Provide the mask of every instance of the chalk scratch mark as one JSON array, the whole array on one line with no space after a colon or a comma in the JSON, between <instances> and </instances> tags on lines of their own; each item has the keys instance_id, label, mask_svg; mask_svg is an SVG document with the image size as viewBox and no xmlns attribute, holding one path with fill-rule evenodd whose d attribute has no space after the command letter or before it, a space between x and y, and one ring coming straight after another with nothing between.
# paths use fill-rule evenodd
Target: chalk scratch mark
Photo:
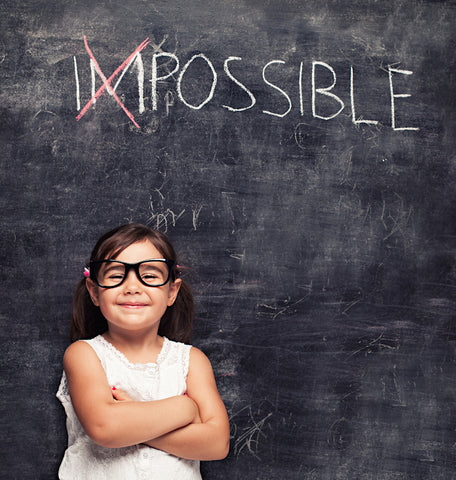
<instances>
[{"instance_id":1,"label":"chalk scratch mark","mask_svg":"<svg viewBox=\"0 0 456 480\"><path fill-rule=\"evenodd\" d=\"M193 208L192 207L192 212L193 222L192 220L193 225L193 229L196 231L197 229L199 216L201 211L203 207L202 203L201 205L198 205Z\"/></svg>"},{"instance_id":2,"label":"chalk scratch mark","mask_svg":"<svg viewBox=\"0 0 456 480\"><path fill-rule=\"evenodd\" d=\"M236 230L235 225L235 216L231 205L230 198L230 197L234 196L234 192L222 192L222 196L226 199L227 205L231 219L232 228L231 233L234 234Z\"/></svg>"},{"instance_id":3,"label":"chalk scratch mark","mask_svg":"<svg viewBox=\"0 0 456 480\"><path fill-rule=\"evenodd\" d=\"M147 222L149 224L154 224L155 229L162 231L166 233L170 224L174 227L178 219L184 214L186 210L182 209L179 213L175 213L174 211L169 208L164 209L163 202L165 198L159 189L154 190L157 192L161 199L160 204L160 208L157 209L152 198L150 199L149 209L151 213L149 218Z\"/></svg>"},{"instance_id":4,"label":"chalk scratch mark","mask_svg":"<svg viewBox=\"0 0 456 480\"><path fill-rule=\"evenodd\" d=\"M254 419L251 407L250 406L240 410L242 411L248 408L250 418L253 424L253 425L245 428L243 433L235 439L234 446L234 454L239 456L244 449L247 449L249 453L259 460L258 451L259 441L261 437L266 438L266 436L262 430L267 420L272 416L272 411L262 419L258 421Z\"/></svg>"},{"instance_id":5,"label":"chalk scratch mark","mask_svg":"<svg viewBox=\"0 0 456 480\"><path fill-rule=\"evenodd\" d=\"M329 446L334 447L338 449L343 449L347 447L350 442L350 438L348 426L348 421L344 416L334 421L329 428L327 434L327 442Z\"/></svg>"},{"instance_id":6,"label":"chalk scratch mark","mask_svg":"<svg viewBox=\"0 0 456 480\"><path fill-rule=\"evenodd\" d=\"M361 346L352 352L347 356L350 358L362 352L369 354L375 349L381 350L385 349L394 350L399 350L399 344L397 339L388 339L384 337L384 331L379 336L365 344Z\"/></svg>"},{"instance_id":7,"label":"chalk scratch mark","mask_svg":"<svg viewBox=\"0 0 456 480\"><path fill-rule=\"evenodd\" d=\"M397 232L399 232L405 237L403 231L408 224L413 213L413 207L406 209L404 207L404 202L400 195L395 194L399 201L399 205L397 209L397 213L393 214L390 209L387 213L386 201L384 200L382 209L381 220L385 229L390 231L383 237L383 241L387 240ZM392 224L390 227L387 223L387 220L391 220Z\"/></svg>"},{"instance_id":8,"label":"chalk scratch mark","mask_svg":"<svg viewBox=\"0 0 456 480\"><path fill-rule=\"evenodd\" d=\"M391 373L387 375L383 375L380 379L380 382L382 386L382 393L383 399L389 401L393 406L406 407L407 404L403 397L402 391L396 369L396 365L393 365L393 369Z\"/></svg>"},{"instance_id":9,"label":"chalk scratch mark","mask_svg":"<svg viewBox=\"0 0 456 480\"><path fill-rule=\"evenodd\" d=\"M232 253L231 252L230 257L234 259L239 260L242 262L244 262L245 258L245 249L244 249L242 254L240 253Z\"/></svg>"},{"instance_id":10,"label":"chalk scratch mark","mask_svg":"<svg viewBox=\"0 0 456 480\"><path fill-rule=\"evenodd\" d=\"M288 298L282 302L280 302L284 305L275 305L259 304L258 307L266 310L268 314L272 315L273 320L275 320L281 315L288 313L289 310L292 309L291 311L293 314L296 310L295 311L294 307L303 302L310 296L310 292L309 294L290 304L290 298ZM263 312L259 312L259 315L266 314Z\"/></svg>"}]
</instances>

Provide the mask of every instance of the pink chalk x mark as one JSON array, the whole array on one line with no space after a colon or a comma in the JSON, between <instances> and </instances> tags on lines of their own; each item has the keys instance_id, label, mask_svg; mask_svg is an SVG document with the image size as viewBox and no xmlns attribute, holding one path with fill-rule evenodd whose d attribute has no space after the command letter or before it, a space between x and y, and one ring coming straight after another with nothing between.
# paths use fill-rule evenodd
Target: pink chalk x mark
<instances>
[{"instance_id":1,"label":"pink chalk x mark","mask_svg":"<svg viewBox=\"0 0 456 480\"><path fill-rule=\"evenodd\" d=\"M111 83L115 77L127 67L135 56L145 48L150 42L147 37L129 56L112 74L107 80L88 45L86 36L84 34L84 42L87 52L92 60L95 67L103 82L103 85L99 88L95 94L83 108L77 116L76 119L79 121L99 97L104 93L105 89L113 96L126 114L137 128L140 129L140 127L135 120L134 117L124 105L118 96L112 88Z\"/></svg>"}]
</instances>

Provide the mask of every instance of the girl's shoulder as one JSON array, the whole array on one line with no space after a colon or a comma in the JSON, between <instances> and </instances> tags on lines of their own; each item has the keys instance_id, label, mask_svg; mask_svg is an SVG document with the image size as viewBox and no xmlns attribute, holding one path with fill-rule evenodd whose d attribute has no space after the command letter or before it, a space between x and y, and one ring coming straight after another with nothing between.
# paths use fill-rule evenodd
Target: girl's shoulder
<instances>
[{"instance_id":1,"label":"girl's shoulder","mask_svg":"<svg viewBox=\"0 0 456 480\"><path fill-rule=\"evenodd\" d=\"M93 372L99 362L97 355L86 341L79 340L70 344L65 351L63 358L63 371L59 387L57 393L57 398L59 398L62 403L70 402L68 382L68 378L73 378L80 371L88 371Z\"/></svg>"},{"instance_id":2,"label":"girl's shoulder","mask_svg":"<svg viewBox=\"0 0 456 480\"><path fill-rule=\"evenodd\" d=\"M65 370L73 364L81 364L93 363L93 361L98 361L98 357L94 349L90 343L86 340L78 340L69 345L64 353L63 362Z\"/></svg>"},{"instance_id":3,"label":"girl's shoulder","mask_svg":"<svg viewBox=\"0 0 456 480\"><path fill-rule=\"evenodd\" d=\"M88 355L92 359L96 359L103 364L106 358L116 358L122 361L128 362L122 353L113 345L101 335L98 335L90 339L84 339L76 341L68 347L65 355L67 354L75 357ZM66 357L64 355L64 362Z\"/></svg>"},{"instance_id":4,"label":"girl's shoulder","mask_svg":"<svg viewBox=\"0 0 456 480\"><path fill-rule=\"evenodd\" d=\"M209 376L213 375L212 366L210 361L208 357L199 349L193 346L190 346L189 355L189 372L193 373L198 375Z\"/></svg>"}]
</instances>

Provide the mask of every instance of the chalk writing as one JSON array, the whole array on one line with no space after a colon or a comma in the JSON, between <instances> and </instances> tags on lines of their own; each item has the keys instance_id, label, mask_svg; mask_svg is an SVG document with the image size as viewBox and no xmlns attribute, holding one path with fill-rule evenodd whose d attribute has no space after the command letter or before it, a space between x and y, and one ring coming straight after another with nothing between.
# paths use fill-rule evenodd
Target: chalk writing
<instances>
[{"instance_id":1,"label":"chalk writing","mask_svg":"<svg viewBox=\"0 0 456 480\"><path fill-rule=\"evenodd\" d=\"M179 70L179 61L176 55L166 52L161 52L152 56L152 74L151 78L152 90L151 94L152 102L152 110L156 111L158 107L157 92L157 84L159 80L163 81L170 77ZM160 57L165 57L165 56L170 58L175 61L175 65L174 69L170 72L163 76L159 77L157 73L158 71L157 59Z\"/></svg>"},{"instance_id":2,"label":"chalk writing","mask_svg":"<svg viewBox=\"0 0 456 480\"><path fill-rule=\"evenodd\" d=\"M350 96L351 104L352 118L352 122L355 124L362 124L360 123L377 125L379 121L373 120L364 120L356 119L355 105L354 96L354 71L352 65L350 68Z\"/></svg>"},{"instance_id":3,"label":"chalk writing","mask_svg":"<svg viewBox=\"0 0 456 480\"><path fill-rule=\"evenodd\" d=\"M255 105L256 99L250 90L246 87L237 79L232 75L228 67L228 63L233 60L237 60L239 61L243 59L240 57L230 57L224 61L224 70L227 76L237 85L245 92L246 92L249 97L251 101L250 105L245 107L239 108L234 108L226 105L222 105L222 107L227 109L233 112L238 112L250 109Z\"/></svg>"},{"instance_id":4,"label":"chalk writing","mask_svg":"<svg viewBox=\"0 0 456 480\"><path fill-rule=\"evenodd\" d=\"M398 94L394 93L393 82L393 73L405 75L412 75L413 73L412 71L396 69L390 67L388 68L389 76L390 91L391 93L391 125L393 129L397 131L404 130L420 130L415 127L396 127L395 104L395 98L406 98L412 96L409 94Z\"/></svg>"},{"instance_id":5,"label":"chalk writing","mask_svg":"<svg viewBox=\"0 0 456 480\"><path fill-rule=\"evenodd\" d=\"M268 81L265 76L265 72L267 68L271 65L275 63L283 64L286 62L279 60L273 60L268 63L263 69L262 74L263 79L265 83L284 95L288 102L288 109L283 113L282 114L271 112L267 110L263 110L263 113L280 117L284 117L289 113L292 108L292 103L290 97L280 88Z\"/></svg>"},{"instance_id":6,"label":"chalk writing","mask_svg":"<svg viewBox=\"0 0 456 480\"><path fill-rule=\"evenodd\" d=\"M315 118L319 118L323 120L330 120L334 118L339 115L345 106L344 102L337 96L330 91L335 87L336 83L336 74L334 70L331 66L324 62L320 62L314 61L312 64L312 113ZM339 110L331 115L327 116L322 116L317 113L316 102L317 94L327 96L335 100L339 105ZM333 82L330 86L318 88L316 88L316 66L319 65L328 69L331 73L333 77Z\"/></svg>"},{"instance_id":7,"label":"chalk writing","mask_svg":"<svg viewBox=\"0 0 456 480\"><path fill-rule=\"evenodd\" d=\"M84 46L90 60L91 86L91 98L81 110L81 89L78 62L74 56L74 76L76 84L76 107L79 112L76 119L80 120L90 107L94 107L98 98L106 91L112 96L134 125L140 128L132 113L127 109L116 92L128 69L133 66L136 71L138 113L143 114L148 107L153 111L157 111L160 106L159 90L162 84L175 81L175 88L170 90L168 85L163 95L163 106L169 116L171 107L176 105L174 91L179 102L189 109L199 110L213 101L219 81L219 76L213 62L203 53L194 54L182 67L178 55L160 49L167 39L166 35L159 45L152 44L153 51L150 61L150 106L146 105L145 100L149 95L145 95L145 73L147 66L142 53L151 43L147 37L107 79L88 45L87 39L84 35ZM322 60L312 60L310 70L311 90L310 94L311 114L313 118L324 122L336 119L346 108L346 101L334 92L337 82L337 73L334 67ZM265 62L261 72L262 80L266 86L265 92L278 93L284 101L282 112L262 107L261 113L284 119L293 109L293 100L291 95L280 85L270 80L270 70L280 75L282 67L287 66L285 60L276 59ZM387 70L388 74L384 95L390 99L391 128L395 131L419 131L419 127L397 125L398 100L411 97L409 93L397 93L394 84L394 76L401 75L411 76L414 72L389 66ZM242 57L230 56L223 61L223 73L249 99L244 106L235 107L223 102L219 105L230 112L237 113L246 111L255 107L257 100L251 89L238 79L230 69L230 63L243 61ZM356 103L355 72L352 65L349 66L350 79L348 89L351 124L378 125L380 121L375 119L366 120L357 111ZM305 73L305 64L301 60L297 75L300 117L305 116L305 90L303 86ZM199 92L201 99L198 103L192 103L184 96L184 87L187 81L190 89L207 88L207 91ZM198 62L198 68L193 68L199 76L197 81L188 71L194 62ZM95 91L97 75L102 81L102 86ZM325 82L321 79L330 73L330 80ZM209 86L201 86L206 84L205 79L209 79ZM116 84L112 87L112 82L117 78ZM274 96L267 93L267 98ZM274 105L278 102L275 98Z\"/></svg>"},{"instance_id":8,"label":"chalk writing","mask_svg":"<svg viewBox=\"0 0 456 480\"><path fill-rule=\"evenodd\" d=\"M76 91L76 96L77 108L78 112L81 108L80 97L79 76L78 73L77 60L75 56L74 59L74 69L75 73Z\"/></svg>"},{"instance_id":9,"label":"chalk writing","mask_svg":"<svg viewBox=\"0 0 456 480\"><path fill-rule=\"evenodd\" d=\"M144 40L126 60L115 70L108 80L103 73L88 45L86 37L84 35L84 44L91 61L92 72L92 82L94 85L94 77L95 79L94 69L102 79L103 85L99 88L97 92L92 94L92 97L84 107L76 118L79 120L96 101L97 98L102 95L105 90L106 89L110 95L114 97L117 102L137 128L140 128L133 116L126 108L117 95L115 91L118 85L118 82L115 88L111 88L111 83L120 73L128 68L139 52L145 48L149 42L148 39ZM77 69L77 64L74 65ZM77 88L79 89L79 84Z\"/></svg>"},{"instance_id":10,"label":"chalk writing","mask_svg":"<svg viewBox=\"0 0 456 480\"><path fill-rule=\"evenodd\" d=\"M205 105L210 101L213 97L217 82L217 74L214 67L208 58L204 54L200 53L201 54L194 55L184 66L178 78L176 87L179 99L188 107L197 110L201 109ZM181 88L183 77L191 63L198 58L202 58L208 65L211 71L213 77L210 91L205 100L204 100L198 105L193 105L187 102L183 97Z\"/></svg>"}]
</instances>

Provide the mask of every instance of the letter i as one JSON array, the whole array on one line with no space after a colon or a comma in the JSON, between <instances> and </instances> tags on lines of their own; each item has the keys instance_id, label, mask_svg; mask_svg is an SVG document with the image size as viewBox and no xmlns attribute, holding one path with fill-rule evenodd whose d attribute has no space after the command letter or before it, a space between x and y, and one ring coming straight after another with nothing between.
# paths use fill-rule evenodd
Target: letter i
<instances>
[{"instance_id":1,"label":"letter i","mask_svg":"<svg viewBox=\"0 0 456 480\"><path fill-rule=\"evenodd\" d=\"M81 107L80 100L80 88L78 72L78 68L77 63L76 56L74 56L74 69L75 73L76 91L76 103L77 111L80 111Z\"/></svg>"}]
</instances>

